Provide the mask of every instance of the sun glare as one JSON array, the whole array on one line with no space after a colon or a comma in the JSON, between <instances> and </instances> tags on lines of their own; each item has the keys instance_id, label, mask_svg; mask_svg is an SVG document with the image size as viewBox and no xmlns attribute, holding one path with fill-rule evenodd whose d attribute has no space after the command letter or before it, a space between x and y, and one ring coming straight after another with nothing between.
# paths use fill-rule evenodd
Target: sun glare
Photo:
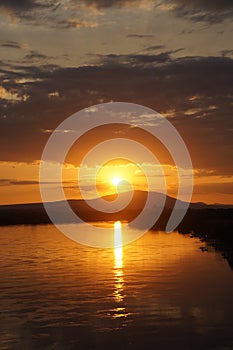
<instances>
[{"instance_id":1,"label":"sun glare","mask_svg":"<svg viewBox=\"0 0 233 350\"><path fill-rule=\"evenodd\" d=\"M117 186L122 180L122 179L118 177L115 177L111 180L113 185Z\"/></svg>"},{"instance_id":2,"label":"sun glare","mask_svg":"<svg viewBox=\"0 0 233 350\"><path fill-rule=\"evenodd\" d=\"M116 221L114 224L114 229L121 229L121 221Z\"/></svg>"}]
</instances>

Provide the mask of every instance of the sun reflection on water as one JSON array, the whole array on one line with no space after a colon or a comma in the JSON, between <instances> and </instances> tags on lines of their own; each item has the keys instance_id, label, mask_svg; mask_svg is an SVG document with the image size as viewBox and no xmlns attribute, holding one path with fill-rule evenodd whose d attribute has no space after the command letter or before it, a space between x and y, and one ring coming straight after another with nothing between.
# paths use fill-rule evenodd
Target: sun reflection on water
<instances>
[{"instance_id":1,"label":"sun reflection on water","mask_svg":"<svg viewBox=\"0 0 233 350\"><path fill-rule=\"evenodd\" d=\"M116 221L114 225L114 250L115 260L115 264L114 268L117 269L122 269L123 267L123 256L122 237L122 230L121 223L120 221Z\"/></svg>"},{"instance_id":2,"label":"sun reflection on water","mask_svg":"<svg viewBox=\"0 0 233 350\"><path fill-rule=\"evenodd\" d=\"M122 304L124 301L124 273L123 269L124 265L123 255L122 238L122 228L121 223L122 222L118 221L114 223L114 253L115 261L114 268L115 282L114 299L118 305L114 310L113 318L127 317L128 315L125 308Z\"/></svg>"}]
</instances>

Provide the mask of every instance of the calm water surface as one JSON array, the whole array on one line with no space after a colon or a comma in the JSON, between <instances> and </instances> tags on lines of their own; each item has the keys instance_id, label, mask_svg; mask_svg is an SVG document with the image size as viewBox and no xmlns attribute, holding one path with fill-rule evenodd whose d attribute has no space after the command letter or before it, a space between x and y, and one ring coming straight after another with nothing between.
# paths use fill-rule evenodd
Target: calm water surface
<instances>
[{"instance_id":1,"label":"calm water surface","mask_svg":"<svg viewBox=\"0 0 233 350\"><path fill-rule=\"evenodd\" d=\"M1 293L0 306L0 349L110 349L206 349L233 350L233 272L225 261L215 252L203 252L199 249L201 245L200 241L177 233L170 234L150 232L137 241L123 248L107 249L88 248L73 242L58 232L54 226L33 226L1 227L0 232L1 255L0 276L0 289Z\"/></svg>"}]
</instances>

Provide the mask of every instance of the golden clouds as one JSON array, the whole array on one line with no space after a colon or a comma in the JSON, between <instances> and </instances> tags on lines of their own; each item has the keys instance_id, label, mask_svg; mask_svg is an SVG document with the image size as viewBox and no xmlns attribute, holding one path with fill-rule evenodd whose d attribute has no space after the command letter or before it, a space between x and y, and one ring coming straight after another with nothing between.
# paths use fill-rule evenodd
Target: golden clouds
<instances>
[{"instance_id":1,"label":"golden clouds","mask_svg":"<svg viewBox=\"0 0 233 350\"><path fill-rule=\"evenodd\" d=\"M0 99L2 99L12 101L27 101L27 100L29 97L29 95L25 94L21 96L18 93L15 89L9 90L8 90L2 86L0 86Z\"/></svg>"}]
</instances>

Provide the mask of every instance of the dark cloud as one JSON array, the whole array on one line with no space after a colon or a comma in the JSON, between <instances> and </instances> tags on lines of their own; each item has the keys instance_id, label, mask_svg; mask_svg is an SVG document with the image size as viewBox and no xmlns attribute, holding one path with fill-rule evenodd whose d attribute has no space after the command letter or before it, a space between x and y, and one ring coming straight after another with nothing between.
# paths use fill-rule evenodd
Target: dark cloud
<instances>
[{"instance_id":1,"label":"dark cloud","mask_svg":"<svg viewBox=\"0 0 233 350\"><path fill-rule=\"evenodd\" d=\"M89 56L94 58L94 63L98 63L105 66L119 66L119 64L124 65L129 65L132 67L145 67L163 64L170 62L172 59L171 55L178 52L184 50L181 48L176 50L170 51L166 51L155 54L149 54L145 52L155 51L160 50L166 47L163 45L154 45L139 51L145 53L123 54L109 54L105 55L97 54L89 54Z\"/></svg>"},{"instance_id":2,"label":"dark cloud","mask_svg":"<svg viewBox=\"0 0 233 350\"><path fill-rule=\"evenodd\" d=\"M46 60L54 58L55 57L45 55L36 51L32 51L34 50L30 51L31 52L27 54L24 58L26 60L32 61L33 60Z\"/></svg>"},{"instance_id":3,"label":"dark cloud","mask_svg":"<svg viewBox=\"0 0 233 350\"><path fill-rule=\"evenodd\" d=\"M155 51L160 50L165 48L165 46L163 45L154 45L152 46L147 47L142 51L147 51L147 52L151 51Z\"/></svg>"},{"instance_id":4,"label":"dark cloud","mask_svg":"<svg viewBox=\"0 0 233 350\"><path fill-rule=\"evenodd\" d=\"M36 7L40 6L40 4L35 0L0 0L0 7L3 7L12 10L21 10L25 11L30 10Z\"/></svg>"},{"instance_id":5,"label":"dark cloud","mask_svg":"<svg viewBox=\"0 0 233 350\"><path fill-rule=\"evenodd\" d=\"M179 7L185 6L192 7L196 7L197 11L199 9L211 11L223 11L231 9L233 6L232 1L230 0L167 0L169 1L164 0L167 2L172 2L176 3Z\"/></svg>"},{"instance_id":6,"label":"dark cloud","mask_svg":"<svg viewBox=\"0 0 233 350\"><path fill-rule=\"evenodd\" d=\"M55 22L57 23L54 23L54 27L57 28L62 28L66 29L67 28L94 28L98 26L99 25L95 22L82 20L75 19L69 18L71 19L59 20Z\"/></svg>"},{"instance_id":7,"label":"dark cloud","mask_svg":"<svg viewBox=\"0 0 233 350\"><path fill-rule=\"evenodd\" d=\"M189 148L195 168L213 170L214 175L223 175L232 174L232 133L233 125L232 114L233 92L233 60L226 57L185 57L177 59L166 58L159 60L157 56L153 57L142 55L122 55L113 56L99 57L99 65L76 68L61 68L53 66L28 67L19 73L8 70L4 77L8 79L3 86L7 90L19 88L15 81L18 77L41 79L32 83L20 84L20 93L30 95L27 101L12 102L0 99L0 138L1 160L26 161L40 159L43 148L50 134L41 130L52 130L67 117L79 110L98 103L112 101L132 102L148 106L167 116L178 130ZM58 92L58 97L54 99L49 98L49 93L54 91ZM114 65L108 62L114 59ZM157 65L158 60L164 63Z\"/></svg>"},{"instance_id":8,"label":"dark cloud","mask_svg":"<svg viewBox=\"0 0 233 350\"><path fill-rule=\"evenodd\" d=\"M0 7L16 12L23 11L29 11L37 8L50 7L56 8L63 4L62 2L49 0L0 0ZM72 0L63 5L67 6L75 5L76 6L80 4L85 4L87 7L91 6L95 7L99 9L109 8L113 7L118 8L126 6L139 6L144 0Z\"/></svg>"},{"instance_id":9,"label":"dark cloud","mask_svg":"<svg viewBox=\"0 0 233 350\"><path fill-rule=\"evenodd\" d=\"M184 17L193 21L202 21L212 23L217 23L233 17L233 4L232 0L160 0L162 1L154 0L78 0L70 0L66 5L62 2L50 0L0 0L0 9L4 9L8 11L12 14L21 19L28 20L35 23L41 22L42 24L46 23L48 25L52 21L54 26L58 26L60 20L62 28L68 28L80 26L84 27L87 26L87 22L81 20L76 23L60 17L56 18L55 10L65 5L64 6L65 11L79 8L79 5L83 4L89 7L94 7L98 9L119 8L132 6L140 8L142 6L158 7L161 9L169 11L180 17ZM131 34L128 34L128 38L135 38L139 39L152 38L154 35L135 33ZM39 16L39 20L34 14L34 10L43 10L43 16Z\"/></svg>"},{"instance_id":10,"label":"dark cloud","mask_svg":"<svg viewBox=\"0 0 233 350\"><path fill-rule=\"evenodd\" d=\"M233 4L232 0L172 0L164 0L163 4L167 5L171 5L170 10L180 17L186 17L194 21L203 21L211 23L217 23L229 18L233 18Z\"/></svg>"},{"instance_id":11,"label":"dark cloud","mask_svg":"<svg viewBox=\"0 0 233 350\"><path fill-rule=\"evenodd\" d=\"M50 181L44 182L40 182L36 180L26 180L8 179L0 179L0 186L4 186L19 185L39 185L39 183L44 184L52 184L50 185L60 184L57 182L48 182ZM70 182L64 181L64 184L70 184ZM68 186L64 186L65 189ZM72 186L75 187L75 186L76 185Z\"/></svg>"},{"instance_id":12,"label":"dark cloud","mask_svg":"<svg viewBox=\"0 0 233 350\"><path fill-rule=\"evenodd\" d=\"M0 179L0 186L4 186L17 185L32 185L39 184L39 182L38 181L30 180L24 180L8 179Z\"/></svg>"},{"instance_id":13,"label":"dark cloud","mask_svg":"<svg viewBox=\"0 0 233 350\"><path fill-rule=\"evenodd\" d=\"M149 38L153 38L154 36L155 35L145 34L128 34L127 37L129 38L142 39Z\"/></svg>"},{"instance_id":14,"label":"dark cloud","mask_svg":"<svg viewBox=\"0 0 233 350\"><path fill-rule=\"evenodd\" d=\"M211 23L215 23L220 22L224 20L233 16L233 4L232 0L163 0L159 1L155 0L150 0L152 1L147 1L147 4L164 9L171 11L180 17L186 17L194 21L203 21ZM139 7L143 4L146 5L146 1L140 0L81 0L88 6L93 6L99 9L101 9L113 7L117 8L129 6L135 6ZM131 36L136 38L137 36Z\"/></svg>"},{"instance_id":15,"label":"dark cloud","mask_svg":"<svg viewBox=\"0 0 233 350\"><path fill-rule=\"evenodd\" d=\"M3 12L3 14L7 14L10 19L14 23L18 20L27 21L28 23L39 24L48 24L51 19L51 13L54 13L57 8L59 7L59 3L55 1L51 0L0 0L0 12ZM48 11L50 11L50 19L48 19L49 15L48 16Z\"/></svg>"},{"instance_id":16,"label":"dark cloud","mask_svg":"<svg viewBox=\"0 0 233 350\"><path fill-rule=\"evenodd\" d=\"M132 6L139 5L144 1L142 0L80 0L88 6L93 6L99 9L114 7L118 8L126 6Z\"/></svg>"},{"instance_id":17,"label":"dark cloud","mask_svg":"<svg viewBox=\"0 0 233 350\"><path fill-rule=\"evenodd\" d=\"M92 55L90 56L96 57L97 61L98 62L102 65L107 66L117 66L120 64L134 66L144 66L144 67L148 65L159 64L169 62L171 59L170 54L173 52L164 52L154 55L140 54L136 54L122 55L118 54L98 55Z\"/></svg>"},{"instance_id":18,"label":"dark cloud","mask_svg":"<svg viewBox=\"0 0 233 350\"><path fill-rule=\"evenodd\" d=\"M7 41L7 42L0 44L1 47L10 48L17 49L21 49L21 47L17 42L13 41Z\"/></svg>"}]
</instances>

